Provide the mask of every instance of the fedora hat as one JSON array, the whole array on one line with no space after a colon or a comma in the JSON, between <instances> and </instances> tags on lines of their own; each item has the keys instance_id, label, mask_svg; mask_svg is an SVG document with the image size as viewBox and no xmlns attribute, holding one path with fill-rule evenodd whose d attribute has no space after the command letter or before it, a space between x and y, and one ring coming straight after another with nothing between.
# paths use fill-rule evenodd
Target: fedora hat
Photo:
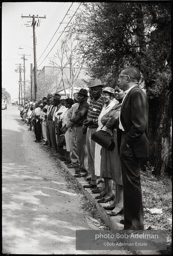
<instances>
[{"instance_id":1,"label":"fedora hat","mask_svg":"<svg viewBox=\"0 0 173 256\"><path fill-rule=\"evenodd\" d=\"M80 89L80 92L79 90L78 95L82 95L86 97L88 97L88 93L86 89Z\"/></svg>"},{"instance_id":2,"label":"fedora hat","mask_svg":"<svg viewBox=\"0 0 173 256\"><path fill-rule=\"evenodd\" d=\"M53 93L55 94L52 96L57 97L61 98L61 95L60 94L56 92L57 93Z\"/></svg>"}]
</instances>

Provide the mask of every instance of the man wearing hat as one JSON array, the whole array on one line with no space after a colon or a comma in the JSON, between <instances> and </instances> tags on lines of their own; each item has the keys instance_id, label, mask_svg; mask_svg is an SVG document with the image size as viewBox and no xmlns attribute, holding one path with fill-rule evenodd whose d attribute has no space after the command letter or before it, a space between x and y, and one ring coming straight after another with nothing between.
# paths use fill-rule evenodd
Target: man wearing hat
<instances>
[{"instance_id":1,"label":"man wearing hat","mask_svg":"<svg viewBox=\"0 0 173 256\"><path fill-rule=\"evenodd\" d=\"M88 127L87 128L86 141L88 156L88 172L90 176L86 179L91 182L90 183L89 185L85 185L84 188L96 188L96 178L94 165L95 153L95 143L91 138L92 135L96 130L98 126L98 117L103 107L104 103L104 101L101 95L102 91L103 84L99 79L95 79L91 84L89 88L91 92L92 98L90 102L87 118L84 122L84 126Z\"/></svg>"},{"instance_id":2,"label":"man wearing hat","mask_svg":"<svg viewBox=\"0 0 173 256\"><path fill-rule=\"evenodd\" d=\"M41 113L41 109L43 106L43 104L41 103L39 104L38 102L35 106L34 115L35 113L35 135L36 139L35 142L41 142L42 134L41 122L40 117Z\"/></svg>"},{"instance_id":3,"label":"man wearing hat","mask_svg":"<svg viewBox=\"0 0 173 256\"><path fill-rule=\"evenodd\" d=\"M47 139L48 145L51 149L52 146L51 141L51 127L52 113L51 113L53 106L53 95L49 93L47 96L47 112L45 116L46 120Z\"/></svg>"},{"instance_id":4,"label":"man wearing hat","mask_svg":"<svg viewBox=\"0 0 173 256\"><path fill-rule=\"evenodd\" d=\"M71 131L71 142L70 159L71 163L68 163L67 167L70 168L74 168L79 167L79 158L77 153L76 136L76 131L75 133L76 128L70 120L71 119L74 117L77 110L79 106L78 97L78 93L74 93L73 95L74 99L74 103L69 110L68 114L69 120L66 125L66 129L65 127L66 131L67 129Z\"/></svg>"},{"instance_id":5,"label":"man wearing hat","mask_svg":"<svg viewBox=\"0 0 173 256\"><path fill-rule=\"evenodd\" d=\"M80 89L80 90L78 93L78 101L79 105L77 111L75 112L75 116L70 119L70 120L73 124L76 138L77 152L79 159L79 167L76 171L76 177L80 177L84 175L86 175L88 166L87 154L86 143L86 134L83 133L83 123L86 119L87 117L87 113L89 108L89 104L87 103L88 93L86 89Z\"/></svg>"},{"instance_id":6,"label":"man wearing hat","mask_svg":"<svg viewBox=\"0 0 173 256\"><path fill-rule=\"evenodd\" d=\"M42 129L43 143L44 141L43 145L47 145L48 144L47 139L47 126L46 121L47 123L46 119L47 111L48 104L47 106L47 98L45 97L43 97L42 102L43 100L43 105L42 112L40 117L42 121L41 123L42 125Z\"/></svg>"},{"instance_id":7,"label":"man wearing hat","mask_svg":"<svg viewBox=\"0 0 173 256\"><path fill-rule=\"evenodd\" d=\"M51 116L51 120L50 125L51 123L50 130L50 136L52 148L56 153L57 150L57 146L56 135L55 120L55 114L59 109L61 104L60 103L60 98L61 98L60 94L56 93L53 96L53 106L51 111L49 117Z\"/></svg>"}]
</instances>

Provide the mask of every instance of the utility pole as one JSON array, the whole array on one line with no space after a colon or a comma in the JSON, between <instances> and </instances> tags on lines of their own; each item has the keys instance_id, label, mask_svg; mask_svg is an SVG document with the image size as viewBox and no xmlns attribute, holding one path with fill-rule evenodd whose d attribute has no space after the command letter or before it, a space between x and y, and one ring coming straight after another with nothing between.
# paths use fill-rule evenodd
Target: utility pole
<instances>
[{"instance_id":1,"label":"utility pole","mask_svg":"<svg viewBox=\"0 0 173 256\"><path fill-rule=\"evenodd\" d=\"M21 64L15 64L18 65L17 69L15 69L15 72L19 73L19 106L22 102L22 78L21 73L22 71Z\"/></svg>"},{"instance_id":2,"label":"utility pole","mask_svg":"<svg viewBox=\"0 0 173 256\"><path fill-rule=\"evenodd\" d=\"M21 70L21 66L20 64L19 73L19 81L20 85L21 99L21 105L23 102L23 96L22 83L22 79Z\"/></svg>"},{"instance_id":3,"label":"utility pole","mask_svg":"<svg viewBox=\"0 0 173 256\"><path fill-rule=\"evenodd\" d=\"M34 92L35 92L34 98L35 96L35 102L37 99L37 68L36 53L36 41L35 28L36 24L38 27L40 23L40 20L38 19L45 18L46 18L46 16L42 17L33 15L25 16L22 15L21 17L24 18L31 18L32 20L31 26L33 27L33 45L34 61L34 90L35 88Z\"/></svg>"},{"instance_id":4,"label":"utility pole","mask_svg":"<svg viewBox=\"0 0 173 256\"><path fill-rule=\"evenodd\" d=\"M70 75L71 87L72 85L71 90L71 97L73 97L73 72L72 67L73 69L72 64L72 52L70 55L69 65L70 63Z\"/></svg>"},{"instance_id":5,"label":"utility pole","mask_svg":"<svg viewBox=\"0 0 173 256\"><path fill-rule=\"evenodd\" d=\"M24 95L24 103L25 101L25 60L28 60L26 59L25 59L25 55L24 53L22 58L23 60L23 64L24 70L23 68L24 76L24 89L23 87L24 91L24 93L23 91Z\"/></svg>"},{"instance_id":6,"label":"utility pole","mask_svg":"<svg viewBox=\"0 0 173 256\"><path fill-rule=\"evenodd\" d=\"M32 75L33 70L32 63L30 65L30 72L31 86L31 102L32 100L32 89L33 85L32 84L33 80Z\"/></svg>"}]
</instances>

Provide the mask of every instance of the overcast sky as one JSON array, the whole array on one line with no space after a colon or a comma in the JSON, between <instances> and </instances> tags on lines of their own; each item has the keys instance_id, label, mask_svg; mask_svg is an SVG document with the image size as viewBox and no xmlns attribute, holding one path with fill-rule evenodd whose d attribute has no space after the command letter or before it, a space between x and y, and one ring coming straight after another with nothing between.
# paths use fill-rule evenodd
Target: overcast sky
<instances>
[{"instance_id":1,"label":"overcast sky","mask_svg":"<svg viewBox=\"0 0 173 256\"><path fill-rule=\"evenodd\" d=\"M10 93L12 98L18 97L18 88L19 74L15 70L17 66L16 64L23 63L22 54L26 54L26 81L30 76L30 63L33 63L33 31L32 26L28 27L24 24L30 24L31 18L22 18L21 15L26 16L33 15L37 15L43 17L46 15L46 18L40 20L40 26L36 27L37 49L37 63L38 69L42 69L46 65L50 65L49 61L49 57L52 57L57 49L62 37L58 40L59 37L73 14L79 5L81 3L73 3L68 16L65 17L64 23L60 27L56 33L56 31L72 3L72 2L11 2L3 2L2 5L2 87L7 89L6 90ZM44 59L53 46L57 40L59 41L49 54L49 55L44 61ZM50 45L48 47L44 53L44 51L48 44ZM52 42L49 44L49 43L53 36ZM19 50L20 47L24 49ZM54 33L55 35L53 38Z\"/></svg>"}]
</instances>

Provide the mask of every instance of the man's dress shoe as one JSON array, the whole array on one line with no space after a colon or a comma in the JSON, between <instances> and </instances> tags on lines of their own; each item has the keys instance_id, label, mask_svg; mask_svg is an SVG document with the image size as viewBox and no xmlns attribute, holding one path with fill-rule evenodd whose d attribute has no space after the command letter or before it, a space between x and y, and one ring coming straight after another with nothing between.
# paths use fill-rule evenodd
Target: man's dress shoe
<instances>
[{"instance_id":1,"label":"man's dress shoe","mask_svg":"<svg viewBox=\"0 0 173 256\"><path fill-rule=\"evenodd\" d=\"M85 185L82 187L87 188L96 188L97 186L93 184L88 184L90 185Z\"/></svg>"}]
</instances>

